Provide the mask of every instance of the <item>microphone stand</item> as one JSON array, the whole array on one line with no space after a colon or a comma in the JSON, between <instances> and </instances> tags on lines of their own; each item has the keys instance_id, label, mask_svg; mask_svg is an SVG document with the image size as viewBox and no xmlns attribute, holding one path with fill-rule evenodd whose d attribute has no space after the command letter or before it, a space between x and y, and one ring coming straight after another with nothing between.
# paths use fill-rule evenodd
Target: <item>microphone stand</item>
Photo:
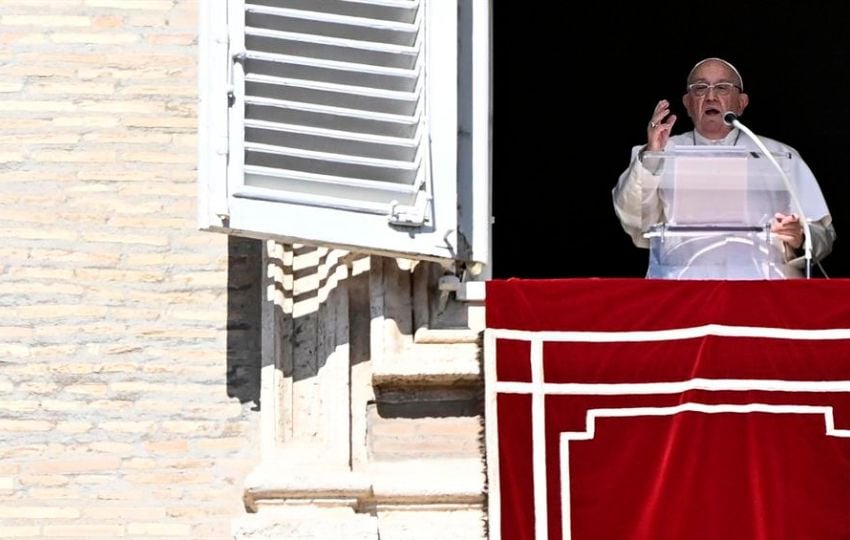
<instances>
[{"instance_id":1,"label":"microphone stand","mask_svg":"<svg viewBox=\"0 0 850 540\"><path fill-rule=\"evenodd\" d=\"M736 114L730 111L725 113L723 117L724 123L737 128L746 134L758 147L779 173L791 198L792 205L797 208L804 232L805 272L806 279L810 279L811 275L812 253L811 232L809 223L804 213L802 206L788 177L771 153L762 142L752 131L739 121Z\"/></svg>"}]
</instances>

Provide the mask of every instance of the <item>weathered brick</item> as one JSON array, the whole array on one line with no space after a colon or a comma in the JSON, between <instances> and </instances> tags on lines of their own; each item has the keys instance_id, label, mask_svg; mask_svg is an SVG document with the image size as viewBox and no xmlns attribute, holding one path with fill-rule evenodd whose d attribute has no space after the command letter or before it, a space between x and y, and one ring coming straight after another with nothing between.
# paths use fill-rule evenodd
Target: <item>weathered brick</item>
<instances>
[{"instance_id":1,"label":"weathered brick","mask_svg":"<svg viewBox=\"0 0 850 540\"><path fill-rule=\"evenodd\" d=\"M104 306L92 305L64 305L56 304L54 305L38 305L22 306L11 310L13 315L18 318L25 319L49 319L69 317L71 316L85 318L97 317L98 318L103 317L107 312L108 308Z\"/></svg>"},{"instance_id":2,"label":"weathered brick","mask_svg":"<svg viewBox=\"0 0 850 540\"><path fill-rule=\"evenodd\" d=\"M191 534L191 526L187 524L164 522L158 523L154 522L144 523L132 523L128 524L127 529L128 533L132 535L147 536L156 536L160 537L164 536L175 537L189 537Z\"/></svg>"},{"instance_id":3,"label":"weathered brick","mask_svg":"<svg viewBox=\"0 0 850 540\"><path fill-rule=\"evenodd\" d=\"M125 433L151 433L155 431L157 427L155 423L148 421L106 421L101 423L99 427L104 430Z\"/></svg>"},{"instance_id":4,"label":"weathered brick","mask_svg":"<svg viewBox=\"0 0 850 540\"><path fill-rule=\"evenodd\" d=\"M121 26L124 20L121 16L96 16L93 21L91 25L88 26L93 29L106 29L117 28Z\"/></svg>"},{"instance_id":5,"label":"weathered brick","mask_svg":"<svg viewBox=\"0 0 850 540\"><path fill-rule=\"evenodd\" d=\"M45 399L40 402L41 408L48 411L78 411L88 409L88 404L81 401L68 401L52 399Z\"/></svg>"},{"instance_id":6,"label":"weathered brick","mask_svg":"<svg viewBox=\"0 0 850 540\"><path fill-rule=\"evenodd\" d=\"M183 96L193 97L197 95L197 90L189 87L169 85L129 85L121 89L121 95L141 95L164 96L168 97Z\"/></svg>"},{"instance_id":7,"label":"weathered brick","mask_svg":"<svg viewBox=\"0 0 850 540\"><path fill-rule=\"evenodd\" d=\"M53 118L52 123L58 127L112 127L118 125L120 119L114 116L64 116Z\"/></svg>"},{"instance_id":8,"label":"weathered brick","mask_svg":"<svg viewBox=\"0 0 850 540\"><path fill-rule=\"evenodd\" d=\"M28 382L20 384L20 389L26 392L38 394L46 394L51 393L58 389L58 385L48 382L37 381L35 382ZM0 426L2 426L2 420L0 420ZM42 421L39 425L44 424Z\"/></svg>"},{"instance_id":9,"label":"weathered brick","mask_svg":"<svg viewBox=\"0 0 850 540\"><path fill-rule=\"evenodd\" d=\"M160 113L164 112L164 104L153 101L130 100L100 101L87 101L82 102L77 106L80 111L87 112L104 112L120 114L137 113Z\"/></svg>"},{"instance_id":10,"label":"weathered brick","mask_svg":"<svg viewBox=\"0 0 850 540\"><path fill-rule=\"evenodd\" d=\"M43 528L43 533L45 537L66 537L89 538L112 538L123 537L125 534L125 529L123 525L99 525L75 524L73 525L45 525Z\"/></svg>"},{"instance_id":11,"label":"weathered brick","mask_svg":"<svg viewBox=\"0 0 850 540\"><path fill-rule=\"evenodd\" d=\"M72 355L79 347L75 344L70 344L66 345L51 345L35 346L30 349L30 356L34 358L47 358L66 357Z\"/></svg>"},{"instance_id":12,"label":"weathered brick","mask_svg":"<svg viewBox=\"0 0 850 540\"><path fill-rule=\"evenodd\" d=\"M134 445L123 443L104 441L99 442L95 442L89 445L92 451L100 452L104 452L122 455L124 456L129 455L134 451Z\"/></svg>"},{"instance_id":13,"label":"weathered brick","mask_svg":"<svg viewBox=\"0 0 850 540\"><path fill-rule=\"evenodd\" d=\"M75 519L81 516L79 508L65 507L37 506L22 506L4 505L0 507L0 518L9 519Z\"/></svg>"},{"instance_id":14,"label":"weathered brick","mask_svg":"<svg viewBox=\"0 0 850 540\"><path fill-rule=\"evenodd\" d=\"M53 373L70 374L86 374L99 372L103 369L102 365L90 363L86 363L66 362L68 363L54 364L50 364L47 370ZM72 387L68 387L69 390Z\"/></svg>"},{"instance_id":15,"label":"weathered brick","mask_svg":"<svg viewBox=\"0 0 850 540\"><path fill-rule=\"evenodd\" d=\"M39 338L65 336L83 333L90 335L110 336L126 330L126 326L116 322L97 322L91 323L87 322L83 322L75 325L54 324L47 326L40 326L33 329L35 333Z\"/></svg>"},{"instance_id":16,"label":"weathered brick","mask_svg":"<svg viewBox=\"0 0 850 540\"><path fill-rule=\"evenodd\" d=\"M115 281L125 283L154 283L164 281L163 271L157 271L118 270L94 268L81 268L74 271L74 277L79 280L83 281L108 282Z\"/></svg>"},{"instance_id":17,"label":"weathered brick","mask_svg":"<svg viewBox=\"0 0 850 540\"><path fill-rule=\"evenodd\" d=\"M12 339L25 339L33 337L33 329L27 326L4 326L0 325L0 342L6 342Z\"/></svg>"},{"instance_id":18,"label":"weathered brick","mask_svg":"<svg viewBox=\"0 0 850 540\"><path fill-rule=\"evenodd\" d=\"M4 431L15 432L42 432L50 430L53 426L50 422L38 420L16 420L0 418L0 432Z\"/></svg>"},{"instance_id":19,"label":"weathered brick","mask_svg":"<svg viewBox=\"0 0 850 540\"><path fill-rule=\"evenodd\" d=\"M136 327L140 334L153 338L170 339L184 339L188 340L195 339L214 339L219 332L214 328L206 329L202 328L192 329L174 329L173 324L164 324L162 325L137 325Z\"/></svg>"},{"instance_id":20,"label":"weathered brick","mask_svg":"<svg viewBox=\"0 0 850 540\"><path fill-rule=\"evenodd\" d=\"M182 163L187 164L191 164L196 162L196 158L188 154L161 152L125 152L121 154L122 159L132 162L163 163L178 164Z\"/></svg>"},{"instance_id":21,"label":"weathered brick","mask_svg":"<svg viewBox=\"0 0 850 540\"><path fill-rule=\"evenodd\" d=\"M141 520L158 520L166 517L166 509L162 507L146 507L142 506L124 507L110 505L83 509L83 518L99 520L130 520L134 521Z\"/></svg>"},{"instance_id":22,"label":"weathered brick","mask_svg":"<svg viewBox=\"0 0 850 540\"><path fill-rule=\"evenodd\" d=\"M0 283L0 294L7 294L11 293L22 294L39 294L43 295L51 293L51 289L43 282L33 281L35 282L15 281L10 281ZM64 295L81 295L84 291L83 287L70 283L64 281L62 291ZM58 328L41 327L39 328L30 328L31 332L35 335L44 334Z\"/></svg>"},{"instance_id":23,"label":"weathered brick","mask_svg":"<svg viewBox=\"0 0 850 540\"><path fill-rule=\"evenodd\" d=\"M28 131L36 129L46 128L53 124L49 119L35 118L9 118L6 123L5 128L9 131L14 131L18 130L22 131ZM14 171L20 177L24 177L29 174L32 174L32 171Z\"/></svg>"},{"instance_id":24,"label":"weathered brick","mask_svg":"<svg viewBox=\"0 0 850 540\"><path fill-rule=\"evenodd\" d=\"M96 485L100 486L105 485L111 485L115 480L114 472L111 474L80 474L73 477L75 482L82 485Z\"/></svg>"},{"instance_id":25,"label":"weathered brick","mask_svg":"<svg viewBox=\"0 0 850 540\"><path fill-rule=\"evenodd\" d=\"M142 266L155 265L159 266L166 265L182 265L186 266L197 265L205 265L210 262L208 255L187 253L183 254L167 253L155 253L151 254L131 254L127 256L127 264L131 266Z\"/></svg>"},{"instance_id":26,"label":"weathered brick","mask_svg":"<svg viewBox=\"0 0 850 540\"><path fill-rule=\"evenodd\" d=\"M0 85L0 92L5 93L18 92L23 89L23 82L2 82ZM8 35L2 37L8 38Z\"/></svg>"},{"instance_id":27,"label":"weathered brick","mask_svg":"<svg viewBox=\"0 0 850 540\"><path fill-rule=\"evenodd\" d=\"M82 83L77 81L65 83L44 83L27 86L32 94L49 94L80 95L94 94L101 95L110 95L114 93L116 87L111 83ZM50 38L55 39L55 35Z\"/></svg>"},{"instance_id":28,"label":"weathered brick","mask_svg":"<svg viewBox=\"0 0 850 540\"><path fill-rule=\"evenodd\" d=\"M44 451L44 445L38 444L15 445L8 444L4 445L0 445L0 458L5 459L17 459L38 456Z\"/></svg>"},{"instance_id":29,"label":"weathered brick","mask_svg":"<svg viewBox=\"0 0 850 540\"><path fill-rule=\"evenodd\" d=\"M34 400L0 400L0 411L19 412L31 412L37 410L39 407L39 402Z\"/></svg>"},{"instance_id":30,"label":"weathered brick","mask_svg":"<svg viewBox=\"0 0 850 540\"><path fill-rule=\"evenodd\" d=\"M82 266L115 266L121 258L121 255L113 252L98 252L77 250L39 249L34 249L29 253L33 258L41 260L49 260L58 262L71 263Z\"/></svg>"},{"instance_id":31,"label":"weathered brick","mask_svg":"<svg viewBox=\"0 0 850 540\"><path fill-rule=\"evenodd\" d=\"M67 112L76 110L77 106L75 104L59 100L7 100L0 101L0 111L20 111L25 110L31 113L44 112Z\"/></svg>"},{"instance_id":32,"label":"weathered brick","mask_svg":"<svg viewBox=\"0 0 850 540\"><path fill-rule=\"evenodd\" d=\"M154 246L163 246L168 245L168 238L163 236L149 235L124 235L112 233L82 233L83 240L90 242L98 242L124 244L136 244Z\"/></svg>"},{"instance_id":33,"label":"weathered brick","mask_svg":"<svg viewBox=\"0 0 850 540\"><path fill-rule=\"evenodd\" d=\"M42 487L49 486L53 487L58 486L64 486L68 484L70 480L67 476L52 474L24 474L19 477L19 481L22 485L27 487L32 486L38 486Z\"/></svg>"},{"instance_id":34,"label":"weathered brick","mask_svg":"<svg viewBox=\"0 0 850 540\"><path fill-rule=\"evenodd\" d=\"M173 4L172 0L84 0L87 6L103 8L108 8L118 10L142 10L165 11L173 8Z\"/></svg>"},{"instance_id":35,"label":"weathered brick","mask_svg":"<svg viewBox=\"0 0 850 540\"><path fill-rule=\"evenodd\" d=\"M65 387L65 391L71 394L77 394L91 396L102 397L108 393L108 386L105 384L83 383L85 384L69 385Z\"/></svg>"},{"instance_id":36,"label":"weathered brick","mask_svg":"<svg viewBox=\"0 0 850 540\"><path fill-rule=\"evenodd\" d=\"M125 382L119 382L111 383L110 387L113 391L120 392L138 392L151 393L155 392L170 393L176 393L180 395L203 394L209 391L209 386L198 384L169 384L156 382L138 381L127 381Z\"/></svg>"},{"instance_id":37,"label":"weathered brick","mask_svg":"<svg viewBox=\"0 0 850 540\"><path fill-rule=\"evenodd\" d=\"M38 15L6 15L0 16L0 23L4 26L27 26L50 27L89 27L92 23L91 18L86 16L58 15L48 15L40 14ZM27 5L38 5L35 3L30 3Z\"/></svg>"},{"instance_id":38,"label":"weathered brick","mask_svg":"<svg viewBox=\"0 0 850 540\"><path fill-rule=\"evenodd\" d=\"M240 438L227 437L229 438L226 438L196 439L195 443L198 448L203 450L220 451L234 451L239 449L245 442Z\"/></svg>"},{"instance_id":39,"label":"weathered brick","mask_svg":"<svg viewBox=\"0 0 850 540\"><path fill-rule=\"evenodd\" d=\"M28 267L13 267L8 270L8 276L14 279L26 278L32 280L71 280L74 276L74 269L54 268Z\"/></svg>"},{"instance_id":40,"label":"weathered brick","mask_svg":"<svg viewBox=\"0 0 850 540\"><path fill-rule=\"evenodd\" d=\"M145 449L150 452L156 454L166 454L185 453L189 448L188 440L182 439L175 440L155 441L146 442L144 445Z\"/></svg>"},{"instance_id":41,"label":"weathered brick","mask_svg":"<svg viewBox=\"0 0 850 540\"><path fill-rule=\"evenodd\" d=\"M92 423L83 421L66 421L64 422L57 422L55 429L59 432L64 433L85 433L92 429Z\"/></svg>"},{"instance_id":42,"label":"weathered brick","mask_svg":"<svg viewBox=\"0 0 850 540\"><path fill-rule=\"evenodd\" d=\"M0 163L5 163L20 162L24 161L24 154L20 152L8 151L0 152Z\"/></svg>"},{"instance_id":43,"label":"weathered brick","mask_svg":"<svg viewBox=\"0 0 850 540\"><path fill-rule=\"evenodd\" d=\"M41 528L38 526L28 526L0 525L0 538L23 538L40 536L41 532Z\"/></svg>"},{"instance_id":44,"label":"weathered brick","mask_svg":"<svg viewBox=\"0 0 850 540\"><path fill-rule=\"evenodd\" d=\"M0 356L13 357L21 358L30 356L31 349L32 348L26 345L11 343L0 343Z\"/></svg>"},{"instance_id":45,"label":"weathered brick","mask_svg":"<svg viewBox=\"0 0 850 540\"><path fill-rule=\"evenodd\" d=\"M90 163L115 163L117 155L115 151L62 150L51 150L49 151L36 151L32 154L34 159L45 162L51 162Z\"/></svg>"},{"instance_id":46,"label":"weathered brick","mask_svg":"<svg viewBox=\"0 0 850 540\"><path fill-rule=\"evenodd\" d=\"M11 32L0 35L0 43L4 43L19 46L27 45L42 44L48 41L48 38L46 34L42 32Z\"/></svg>"},{"instance_id":47,"label":"weathered brick","mask_svg":"<svg viewBox=\"0 0 850 540\"><path fill-rule=\"evenodd\" d=\"M32 474L57 474L76 473L119 469L121 460L116 457L99 456L95 457L69 456L69 457L57 460L52 460L48 462L34 463L25 466L25 470Z\"/></svg>"},{"instance_id":48,"label":"weathered brick","mask_svg":"<svg viewBox=\"0 0 850 540\"><path fill-rule=\"evenodd\" d=\"M131 458L125 460L122 464L122 469L127 470L144 470L159 469L161 466L157 460L152 458Z\"/></svg>"},{"instance_id":49,"label":"weathered brick","mask_svg":"<svg viewBox=\"0 0 850 540\"><path fill-rule=\"evenodd\" d=\"M32 500L49 500L66 501L72 503L81 499L80 490L75 487L32 487L27 490L27 496L32 498Z\"/></svg>"},{"instance_id":50,"label":"weathered brick","mask_svg":"<svg viewBox=\"0 0 850 540\"><path fill-rule=\"evenodd\" d=\"M193 44L196 38L193 34L153 34L146 37L147 44L156 45L189 45Z\"/></svg>"},{"instance_id":51,"label":"weathered brick","mask_svg":"<svg viewBox=\"0 0 850 540\"><path fill-rule=\"evenodd\" d=\"M199 484L206 484L213 478L211 474L204 472L192 471L189 473L180 472L168 473L164 472L148 473L131 473L125 475L126 481L132 484L149 485L165 485L169 486Z\"/></svg>"},{"instance_id":52,"label":"weathered brick","mask_svg":"<svg viewBox=\"0 0 850 540\"><path fill-rule=\"evenodd\" d=\"M50 40L55 43L66 44L97 44L101 45L120 44L129 44L139 41L139 35L130 33L114 33L110 34L104 33L59 32L50 34Z\"/></svg>"},{"instance_id":53,"label":"weathered brick","mask_svg":"<svg viewBox=\"0 0 850 540\"><path fill-rule=\"evenodd\" d=\"M195 129L197 126L197 119L189 117L184 118L173 116L151 117L143 117L133 116L124 119L124 124L131 127L164 128L174 128Z\"/></svg>"},{"instance_id":54,"label":"weathered brick","mask_svg":"<svg viewBox=\"0 0 850 540\"><path fill-rule=\"evenodd\" d=\"M41 77L73 77L75 73L74 68L68 65L56 64L45 65L38 63L24 62L16 65L7 66L4 70L4 74L8 76ZM41 41L46 41L46 38L42 36Z\"/></svg>"},{"instance_id":55,"label":"weathered brick","mask_svg":"<svg viewBox=\"0 0 850 540\"><path fill-rule=\"evenodd\" d=\"M22 7L26 8L41 7L50 7L55 9L58 7L55 0L3 0L3 5L7 7ZM71 11L78 6L82 4L83 0L63 0L61 6L66 10Z\"/></svg>"},{"instance_id":56,"label":"weathered brick","mask_svg":"<svg viewBox=\"0 0 850 540\"><path fill-rule=\"evenodd\" d=\"M85 135L82 139L87 142L109 143L132 144L146 145L167 143L171 140L172 136L168 134L161 133L157 133L121 131L110 131L106 132L102 131Z\"/></svg>"}]
</instances>

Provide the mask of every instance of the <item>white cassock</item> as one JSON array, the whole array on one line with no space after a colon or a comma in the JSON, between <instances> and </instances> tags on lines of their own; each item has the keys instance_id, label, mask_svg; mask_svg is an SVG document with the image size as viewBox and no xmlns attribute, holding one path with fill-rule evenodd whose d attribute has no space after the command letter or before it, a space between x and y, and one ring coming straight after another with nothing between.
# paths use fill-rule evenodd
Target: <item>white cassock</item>
<instances>
[{"instance_id":1,"label":"white cassock","mask_svg":"<svg viewBox=\"0 0 850 540\"><path fill-rule=\"evenodd\" d=\"M632 149L630 165L621 175L613 192L614 207L624 229L638 247L649 248L652 241L647 277L670 279L781 279L802 277L805 259L772 235L754 232L690 234L686 236L665 235L661 243L657 237L650 239L646 234L652 225L669 222L672 212L672 194L660 171L653 171L651 165L645 165L640 158L644 146L636 146ZM796 150L775 140L760 136L761 141L772 154L787 155L786 172L810 226L813 250L813 264L830 253L835 236L832 219L818 183L811 170ZM719 140L708 140L693 131L670 137L665 152L671 152L678 147L712 145L739 147L751 152L761 152L757 145L736 128L726 138ZM774 210L789 213L782 207Z\"/></svg>"}]
</instances>

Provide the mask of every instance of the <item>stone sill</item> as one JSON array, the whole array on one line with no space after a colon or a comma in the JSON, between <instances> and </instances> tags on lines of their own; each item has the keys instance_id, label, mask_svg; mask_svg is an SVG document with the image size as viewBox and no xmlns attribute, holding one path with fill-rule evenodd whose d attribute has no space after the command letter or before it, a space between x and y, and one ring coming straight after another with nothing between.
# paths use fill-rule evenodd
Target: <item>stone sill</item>
<instances>
[{"instance_id":1,"label":"stone sill","mask_svg":"<svg viewBox=\"0 0 850 540\"><path fill-rule=\"evenodd\" d=\"M477 342L462 342L449 344L414 344L398 354L381 358L373 367L372 379L375 386L446 385L444 386L482 384L481 349Z\"/></svg>"},{"instance_id":2,"label":"stone sill","mask_svg":"<svg viewBox=\"0 0 850 540\"><path fill-rule=\"evenodd\" d=\"M247 478L243 498L248 512L256 512L265 507L278 507L285 505L309 504L314 507L339 508L347 507L359 511L379 506L410 505L414 506L479 505L484 502L485 476L481 459L459 459L402 461L374 464L362 472L328 470L291 472L299 464L291 462L267 462L257 467Z\"/></svg>"}]
</instances>

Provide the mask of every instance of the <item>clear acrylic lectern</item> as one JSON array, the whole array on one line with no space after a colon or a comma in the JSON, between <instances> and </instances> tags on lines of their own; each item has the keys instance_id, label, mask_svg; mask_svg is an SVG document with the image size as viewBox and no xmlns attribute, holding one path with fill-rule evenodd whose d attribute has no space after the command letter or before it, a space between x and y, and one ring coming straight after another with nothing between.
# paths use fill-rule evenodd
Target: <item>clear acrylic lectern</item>
<instances>
[{"instance_id":1,"label":"clear acrylic lectern","mask_svg":"<svg viewBox=\"0 0 850 540\"><path fill-rule=\"evenodd\" d=\"M642 217L644 236L650 241L650 259L647 277L673 279L781 279L789 277L782 242L770 232L770 223L776 212L791 214L791 197L779 172L765 155L741 147L727 146L687 146L661 152L646 152L642 159L644 166L652 173L651 180L643 184ZM771 154L787 174L790 155Z\"/></svg>"}]
</instances>

